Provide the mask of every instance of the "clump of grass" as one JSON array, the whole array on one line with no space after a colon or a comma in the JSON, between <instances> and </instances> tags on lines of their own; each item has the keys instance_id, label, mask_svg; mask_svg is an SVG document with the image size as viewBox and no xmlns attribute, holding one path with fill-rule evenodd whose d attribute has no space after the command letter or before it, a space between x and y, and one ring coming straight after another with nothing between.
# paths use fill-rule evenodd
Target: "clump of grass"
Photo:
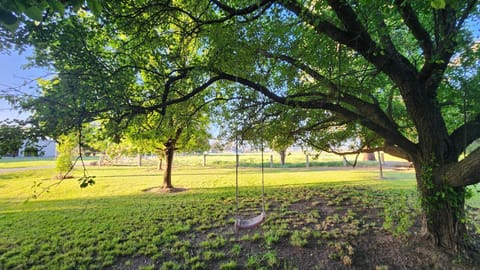
<instances>
[{"instance_id":1,"label":"clump of grass","mask_svg":"<svg viewBox=\"0 0 480 270\"><path fill-rule=\"evenodd\" d=\"M261 265L261 260L258 256L254 255L249 255L247 259L247 261L246 265L247 269L258 269Z\"/></svg>"},{"instance_id":2,"label":"clump of grass","mask_svg":"<svg viewBox=\"0 0 480 270\"><path fill-rule=\"evenodd\" d=\"M225 246L226 242L227 242L225 238L222 236L218 236L212 239L209 239L200 243L200 247L205 248L217 249L221 247Z\"/></svg>"},{"instance_id":3,"label":"clump of grass","mask_svg":"<svg viewBox=\"0 0 480 270\"><path fill-rule=\"evenodd\" d=\"M173 261L165 261L160 268L160 270L177 270L181 269L182 266L178 263ZM154 268L153 266L152 268L148 268L153 270Z\"/></svg>"},{"instance_id":4,"label":"clump of grass","mask_svg":"<svg viewBox=\"0 0 480 270\"><path fill-rule=\"evenodd\" d=\"M203 253L204 260L209 261L216 260L220 260L226 257L226 254L224 252L218 251L217 251L208 250Z\"/></svg>"},{"instance_id":5,"label":"clump of grass","mask_svg":"<svg viewBox=\"0 0 480 270\"><path fill-rule=\"evenodd\" d=\"M247 258L246 268L249 269L261 269L270 268L270 269L274 268L279 265L279 260L275 251L270 251L263 254L264 255L260 254L250 255Z\"/></svg>"},{"instance_id":6,"label":"clump of grass","mask_svg":"<svg viewBox=\"0 0 480 270\"><path fill-rule=\"evenodd\" d=\"M417 202L408 194L401 193L400 196L395 196L395 200L390 200L384 204L384 221L383 228L387 230L392 232L394 235L399 236L406 237L410 234L409 230L414 223L416 217L419 213L419 207Z\"/></svg>"},{"instance_id":7,"label":"clump of grass","mask_svg":"<svg viewBox=\"0 0 480 270\"><path fill-rule=\"evenodd\" d=\"M265 236L265 241L266 245L270 247L275 244L279 242L280 240L280 236L277 230L273 230L273 229L266 232L265 233L264 238Z\"/></svg>"},{"instance_id":8,"label":"clump of grass","mask_svg":"<svg viewBox=\"0 0 480 270\"><path fill-rule=\"evenodd\" d=\"M238 257L238 255L239 257L242 251L242 246L239 244L234 244L230 251L230 255L231 254Z\"/></svg>"},{"instance_id":9,"label":"clump of grass","mask_svg":"<svg viewBox=\"0 0 480 270\"><path fill-rule=\"evenodd\" d=\"M352 257L354 254L354 248L349 243L345 242L328 242L328 246L332 247L333 251L329 253L328 258L332 260L340 261L346 266L351 266L353 262Z\"/></svg>"},{"instance_id":10,"label":"clump of grass","mask_svg":"<svg viewBox=\"0 0 480 270\"><path fill-rule=\"evenodd\" d=\"M279 264L279 260L277 256L276 252L272 251L269 251L263 255L263 260L266 264L267 266L272 268L277 266Z\"/></svg>"},{"instance_id":11,"label":"clump of grass","mask_svg":"<svg viewBox=\"0 0 480 270\"><path fill-rule=\"evenodd\" d=\"M309 232L296 230L291 234L290 239L290 244L293 246L299 247L303 247L307 245L308 244Z\"/></svg>"},{"instance_id":12,"label":"clump of grass","mask_svg":"<svg viewBox=\"0 0 480 270\"><path fill-rule=\"evenodd\" d=\"M234 270L239 269L239 267L236 261L230 260L230 261L223 263L219 266L219 269L222 270Z\"/></svg>"}]
</instances>

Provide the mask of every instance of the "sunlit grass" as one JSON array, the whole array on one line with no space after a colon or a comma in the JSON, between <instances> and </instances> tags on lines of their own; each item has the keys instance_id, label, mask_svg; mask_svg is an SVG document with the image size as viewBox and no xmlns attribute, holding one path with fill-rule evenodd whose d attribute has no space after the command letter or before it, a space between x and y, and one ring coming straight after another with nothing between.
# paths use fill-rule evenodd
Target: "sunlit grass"
<instances>
[{"instance_id":1,"label":"sunlit grass","mask_svg":"<svg viewBox=\"0 0 480 270\"><path fill-rule=\"evenodd\" d=\"M0 169L15 168L22 168L42 166L54 166L55 164L55 158L38 158L34 157L24 158L18 158L2 157L0 160Z\"/></svg>"}]
</instances>

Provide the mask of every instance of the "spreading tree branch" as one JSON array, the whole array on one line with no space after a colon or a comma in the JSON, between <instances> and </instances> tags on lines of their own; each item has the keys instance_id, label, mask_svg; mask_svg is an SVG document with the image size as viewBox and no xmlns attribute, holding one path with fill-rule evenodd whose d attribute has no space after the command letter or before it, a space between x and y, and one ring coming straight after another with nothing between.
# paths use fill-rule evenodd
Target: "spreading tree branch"
<instances>
[{"instance_id":1,"label":"spreading tree branch","mask_svg":"<svg viewBox=\"0 0 480 270\"><path fill-rule=\"evenodd\" d=\"M346 94L350 91L344 91L339 95L335 94L334 96L338 103L345 103L351 105L355 108L356 114L360 115L364 118L362 121L368 120L376 125L388 130L390 134L395 134L395 138L402 141L408 141L403 135L398 132L398 126L392 119L392 118L385 114L378 104L374 104L367 102L352 95ZM333 81L320 74L312 68L298 59L285 55L277 55L263 51L262 53L266 56L284 61L304 71L311 76L325 87L331 90L330 92L337 93L339 88L337 84ZM302 98L310 95L328 100L327 95L322 95L316 92L310 94L306 93L302 94ZM289 97L293 99L293 96Z\"/></svg>"},{"instance_id":2,"label":"spreading tree branch","mask_svg":"<svg viewBox=\"0 0 480 270\"><path fill-rule=\"evenodd\" d=\"M401 147L405 151L412 153L417 152L417 146L402 135L394 128L390 125L386 125L390 128L388 128L380 124L365 117L369 113L378 114L377 110L382 110L379 108L374 108L375 106L371 104L360 113L352 111L336 103L329 102L322 98L316 99L312 98L307 100L299 100L290 96L284 97L276 94L266 87L258 83L249 80L245 78L229 74L223 72L219 72L219 76L223 79L242 84L252 89L261 93L276 102L284 105L307 109L324 109L341 115L342 117L351 121L357 121L366 127L375 132L379 135L385 138L390 138L396 141L397 145ZM349 100L349 103L355 104L355 102L366 103L353 97L355 100ZM344 95L343 99L348 99L352 96ZM388 118L383 113L383 117Z\"/></svg>"},{"instance_id":3,"label":"spreading tree branch","mask_svg":"<svg viewBox=\"0 0 480 270\"><path fill-rule=\"evenodd\" d=\"M474 141L480 137L480 114L473 120L468 122L454 130L450 136L451 140L454 145L455 152L454 155L459 156L465 149L467 147Z\"/></svg>"},{"instance_id":4,"label":"spreading tree branch","mask_svg":"<svg viewBox=\"0 0 480 270\"><path fill-rule=\"evenodd\" d=\"M427 63L432 57L433 44L431 37L424 27L421 24L417 15L415 11L411 6L409 2L404 0L395 0L395 4L401 15L406 25L410 30L413 35L418 42L423 51L425 60Z\"/></svg>"},{"instance_id":5,"label":"spreading tree branch","mask_svg":"<svg viewBox=\"0 0 480 270\"><path fill-rule=\"evenodd\" d=\"M445 166L439 170L439 175L438 179L443 179L443 182L451 186L456 187L464 187L469 185L473 185L480 182L480 167L477 165L480 164L480 147L478 149L469 154L466 158L456 163L449 164Z\"/></svg>"}]
</instances>

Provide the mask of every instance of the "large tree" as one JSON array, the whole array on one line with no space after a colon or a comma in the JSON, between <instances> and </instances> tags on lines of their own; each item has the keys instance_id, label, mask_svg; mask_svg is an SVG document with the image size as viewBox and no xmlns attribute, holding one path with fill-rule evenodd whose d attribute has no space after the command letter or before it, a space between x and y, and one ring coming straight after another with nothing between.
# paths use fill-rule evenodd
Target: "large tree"
<instances>
[{"instance_id":1,"label":"large tree","mask_svg":"<svg viewBox=\"0 0 480 270\"><path fill-rule=\"evenodd\" d=\"M423 235L439 246L455 251L464 250L466 230L464 205L467 186L480 182L480 150L464 153L467 146L480 137L480 108L471 100L478 86L478 51L465 24L469 21L478 20L478 4L476 0L458 1L349 1L345 0L307 1L286 0L236 1L134 1L124 0L105 4L101 22L110 33L109 38L115 42L104 41L100 47L106 48L103 59L111 59L124 66L110 71L110 76L120 73L135 74L140 69L161 74L161 87L145 89L144 96L160 97L154 105L131 98L131 104L122 108L126 113L153 110L164 111L168 105L181 102L205 94L206 90L216 89L219 97L227 99L233 91L241 96L251 90L261 93L271 101L290 107L320 112L315 119L325 126L350 125L350 130L357 130L357 125L366 128L383 140L383 151L412 161L416 170L417 183L423 210ZM164 59L162 73L144 66L133 66L121 61L126 55L137 54L141 49L145 59ZM86 33L86 41L76 41L88 48L95 45ZM195 44L194 49L176 45L186 40ZM101 80L101 84L109 88L117 82ZM97 72L106 70L110 61L104 61ZM89 55L92 50L78 49L77 54ZM94 91L99 87L92 86L92 96L99 96ZM145 44L154 49L144 53ZM129 80L130 85L139 85L135 80ZM178 85L182 90L173 95ZM94 27L92 32L101 31Z\"/></svg>"},{"instance_id":2,"label":"large tree","mask_svg":"<svg viewBox=\"0 0 480 270\"><path fill-rule=\"evenodd\" d=\"M480 181L480 150L475 150L462 158L464 149L480 135L480 119L477 107L468 99L464 107L458 94L468 90L450 80L450 75L459 66L450 64L453 59L461 58L461 66L471 68L463 76L474 79L477 75L478 67L477 50L472 50L473 41L466 26L466 21L478 19L477 1L445 1L433 6L427 1L316 1L262 0L250 4L243 1L212 1L147 2L142 4L133 4L127 1L107 7L110 16L129 20L129 27L136 24L144 26L142 33L151 31L163 23L160 18L176 17L182 33L188 33L204 45L196 53L206 59L203 65L189 65L192 69L185 72L185 78L202 72L204 76L189 95L194 95L205 89L204 84L214 81L227 81L260 92L271 100L287 106L329 112L322 121L337 125L340 121L357 124L367 128L383 140L383 151L411 160L415 166L418 186L423 208L423 234L437 245L455 251L463 249L466 231L464 207L466 187ZM453 116L460 116L465 110L467 118L456 122ZM188 98L184 97L166 102L173 103Z\"/></svg>"}]
</instances>

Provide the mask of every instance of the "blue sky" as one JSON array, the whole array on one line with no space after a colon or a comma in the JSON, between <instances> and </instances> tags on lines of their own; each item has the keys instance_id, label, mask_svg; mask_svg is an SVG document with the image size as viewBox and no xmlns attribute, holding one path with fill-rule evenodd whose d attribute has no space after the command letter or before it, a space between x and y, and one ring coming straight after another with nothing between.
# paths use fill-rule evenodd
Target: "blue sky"
<instances>
[{"instance_id":1,"label":"blue sky","mask_svg":"<svg viewBox=\"0 0 480 270\"><path fill-rule=\"evenodd\" d=\"M25 69L24 67L28 62L27 58L31 53L31 51L27 51L20 55L13 50L10 55L4 52L0 52L0 97L4 92L12 93L16 89L22 92L31 93L35 90L32 88L36 87L35 79L48 73L39 69ZM7 119L24 119L28 114L21 114L10 106L8 102L0 98L0 121Z\"/></svg>"}]
</instances>

